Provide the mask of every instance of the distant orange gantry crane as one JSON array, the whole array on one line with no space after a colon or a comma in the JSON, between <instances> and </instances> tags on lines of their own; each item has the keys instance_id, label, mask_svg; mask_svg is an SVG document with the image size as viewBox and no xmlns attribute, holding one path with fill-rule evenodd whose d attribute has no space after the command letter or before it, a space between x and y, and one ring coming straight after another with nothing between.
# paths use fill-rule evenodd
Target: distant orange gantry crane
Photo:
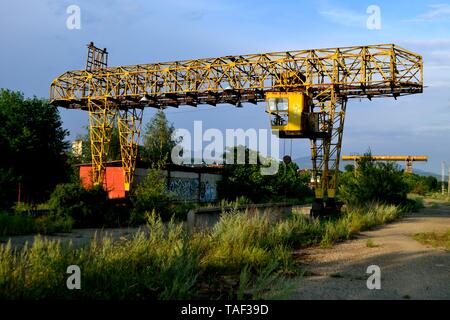
<instances>
[{"instance_id":1,"label":"distant orange gantry crane","mask_svg":"<svg viewBox=\"0 0 450 320\"><path fill-rule=\"evenodd\" d=\"M89 43L88 48L88 57L85 69L66 72L52 81L50 91L50 103L60 107L81 109L89 112L93 183L102 185L104 181L105 164L114 121L118 123L125 191L129 191L132 187L143 109L147 107L161 108L208 104L214 106L225 103L239 106L243 103L265 102L272 129L281 138L304 138L310 140L312 167L312 179L316 195L311 214L320 215L337 209L335 199L346 108L348 99L392 97L421 93L423 89L423 65L422 56L393 44L385 44L240 55L126 66L107 67L108 52Z\"/></svg>"},{"instance_id":2,"label":"distant orange gantry crane","mask_svg":"<svg viewBox=\"0 0 450 320\"><path fill-rule=\"evenodd\" d=\"M343 161L355 161L355 163L363 158L370 158L371 160L378 161L404 161L405 163L405 172L409 173L413 173L413 162L418 161L428 161L428 157L426 156L380 156L375 155L365 156L355 155L345 156L345 155L341 157Z\"/></svg>"}]
</instances>

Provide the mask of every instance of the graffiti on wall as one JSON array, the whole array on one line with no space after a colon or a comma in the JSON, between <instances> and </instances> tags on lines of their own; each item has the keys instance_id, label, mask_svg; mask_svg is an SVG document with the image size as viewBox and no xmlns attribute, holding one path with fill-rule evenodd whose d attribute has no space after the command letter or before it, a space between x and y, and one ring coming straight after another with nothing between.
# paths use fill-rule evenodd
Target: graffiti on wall
<instances>
[{"instance_id":1,"label":"graffiti on wall","mask_svg":"<svg viewBox=\"0 0 450 320\"><path fill-rule=\"evenodd\" d=\"M211 202L217 200L217 179L210 179L206 178L202 180L199 185L199 179L194 177L190 178L186 177L170 177L168 185L168 191L173 193L181 200L196 201L207 202Z\"/></svg>"},{"instance_id":2,"label":"graffiti on wall","mask_svg":"<svg viewBox=\"0 0 450 320\"><path fill-rule=\"evenodd\" d=\"M174 193L178 197L183 200L198 200L199 186L198 179L186 178L171 178L169 182L168 189L169 191Z\"/></svg>"},{"instance_id":3,"label":"graffiti on wall","mask_svg":"<svg viewBox=\"0 0 450 320\"><path fill-rule=\"evenodd\" d=\"M217 187L215 183L212 183L208 181L202 181L200 185L200 201L203 202L211 202L216 200L217 198Z\"/></svg>"}]
</instances>

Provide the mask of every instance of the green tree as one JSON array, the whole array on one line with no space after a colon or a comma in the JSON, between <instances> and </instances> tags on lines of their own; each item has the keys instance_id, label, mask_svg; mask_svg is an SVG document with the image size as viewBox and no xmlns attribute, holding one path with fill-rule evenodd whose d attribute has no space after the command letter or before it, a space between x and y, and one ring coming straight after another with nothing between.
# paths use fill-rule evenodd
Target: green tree
<instances>
[{"instance_id":1,"label":"green tree","mask_svg":"<svg viewBox=\"0 0 450 320\"><path fill-rule=\"evenodd\" d=\"M421 176L414 174L409 173L405 173L403 178L405 182L408 186L408 192L417 194L421 195L425 195L430 192L437 191L439 187L438 185L438 181L435 177L429 176Z\"/></svg>"},{"instance_id":2,"label":"green tree","mask_svg":"<svg viewBox=\"0 0 450 320\"><path fill-rule=\"evenodd\" d=\"M67 161L66 151L69 144L64 140L69 131L63 129L58 110L43 99L34 98L25 99L22 93L4 89L0 89L0 205L8 207L17 199L17 194L19 187L22 201L33 202L41 201L46 199L57 183L67 180Z\"/></svg>"},{"instance_id":3,"label":"green tree","mask_svg":"<svg viewBox=\"0 0 450 320\"><path fill-rule=\"evenodd\" d=\"M257 152L242 146L238 146L227 150L226 153L233 153L236 160L238 152L245 152L245 164L225 164L224 167L222 180L218 185L219 197L231 200L241 197L246 197L255 202L283 201L289 199L302 199L311 193L307 186L308 179L308 175L304 175L298 173L298 166L294 163L285 164L282 161L279 165L278 172L273 175L262 175L261 170L262 164L260 156L256 164L249 164L251 157L259 156ZM225 153L224 159L227 157Z\"/></svg>"},{"instance_id":4,"label":"green tree","mask_svg":"<svg viewBox=\"0 0 450 320\"><path fill-rule=\"evenodd\" d=\"M405 202L408 190L408 186L403 179L403 171L396 163L390 162L375 162L370 158L371 154L367 152L362 159L358 161L358 163L355 170L352 165L345 168L348 170L341 174L339 188L339 197L348 204L353 205L364 205L370 202L379 202L393 204L399 204Z\"/></svg>"},{"instance_id":5,"label":"green tree","mask_svg":"<svg viewBox=\"0 0 450 320\"><path fill-rule=\"evenodd\" d=\"M145 130L144 139L143 158L151 163L170 162L171 158L170 156L173 148L178 143L172 136L175 130L174 126L168 122L164 112L162 110L158 110L157 112L147 124Z\"/></svg>"},{"instance_id":6,"label":"green tree","mask_svg":"<svg viewBox=\"0 0 450 320\"><path fill-rule=\"evenodd\" d=\"M299 168L297 164L293 162L287 163L281 162L279 166L278 174L269 177L270 186L272 191L272 196L274 200L293 199L300 199L312 193L307 186L310 179L310 175L306 174L300 174L298 171Z\"/></svg>"},{"instance_id":7,"label":"green tree","mask_svg":"<svg viewBox=\"0 0 450 320\"><path fill-rule=\"evenodd\" d=\"M171 194L166 190L166 178L163 173L162 168L163 163L159 163L148 169L147 175L143 180L133 191L131 197L131 202L133 206L133 209L131 213L130 222L133 224L140 224L144 222L145 213L152 212L154 209L158 215L165 219L170 218L171 211L170 208L170 202L174 200Z\"/></svg>"}]
</instances>

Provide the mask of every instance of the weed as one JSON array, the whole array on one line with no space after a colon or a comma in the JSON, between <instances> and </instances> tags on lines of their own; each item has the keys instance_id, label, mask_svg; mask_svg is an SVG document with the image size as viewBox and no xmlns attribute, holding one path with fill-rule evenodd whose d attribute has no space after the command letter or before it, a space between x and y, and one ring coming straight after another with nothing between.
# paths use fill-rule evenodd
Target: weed
<instances>
[{"instance_id":1,"label":"weed","mask_svg":"<svg viewBox=\"0 0 450 320\"><path fill-rule=\"evenodd\" d=\"M374 242L374 240L369 238L368 240L367 238L366 245L368 248L372 248L379 247L379 245Z\"/></svg>"},{"instance_id":2,"label":"weed","mask_svg":"<svg viewBox=\"0 0 450 320\"><path fill-rule=\"evenodd\" d=\"M420 233L413 235L413 239L423 244L446 249L446 250L450 250L450 230L446 231L448 232L440 233L434 232Z\"/></svg>"}]
</instances>

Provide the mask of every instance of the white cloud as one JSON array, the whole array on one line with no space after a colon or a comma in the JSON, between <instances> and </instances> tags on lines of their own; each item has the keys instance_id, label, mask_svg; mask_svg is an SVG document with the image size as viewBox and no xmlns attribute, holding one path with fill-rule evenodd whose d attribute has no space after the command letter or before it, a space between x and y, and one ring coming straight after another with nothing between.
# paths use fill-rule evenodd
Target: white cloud
<instances>
[{"instance_id":1,"label":"white cloud","mask_svg":"<svg viewBox=\"0 0 450 320\"><path fill-rule=\"evenodd\" d=\"M404 22L419 22L442 21L449 21L450 19L450 5L448 4L433 4L428 6L429 10L417 16L416 18L412 19L404 20Z\"/></svg>"},{"instance_id":2,"label":"white cloud","mask_svg":"<svg viewBox=\"0 0 450 320\"><path fill-rule=\"evenodd\" d=\"M450 5L446 4L436 4L434 5L430 5L431 10L425 13L420 15L419 18L427 20L435 20L443 17L445 18L449 18L450 16Z\"/></svg>"}]
</instances>

